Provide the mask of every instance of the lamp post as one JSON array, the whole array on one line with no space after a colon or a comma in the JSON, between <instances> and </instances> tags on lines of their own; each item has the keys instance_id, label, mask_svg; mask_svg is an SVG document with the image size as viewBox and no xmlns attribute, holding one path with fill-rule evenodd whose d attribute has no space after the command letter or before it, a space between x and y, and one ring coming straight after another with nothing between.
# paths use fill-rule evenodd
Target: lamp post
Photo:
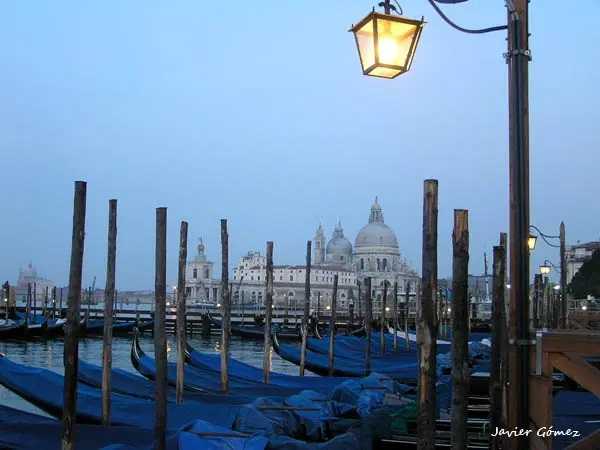
<instances>
[{"instance_id":1,"label":"lamp post","mask_svg":"<svg viewBox=\"0 0 600 450\"><path fill-rule=\"evenodd\" d=\"M567 327L568 303L567 299L566 284L566 248L565 227L564 222L561 222L559 228L559 235L549 235L542 232L539 228L534 225L530 225L530 229L536 231L547 245L553 248L559 248L560 260L559 269L553 264L546 260L544 264L548 263L560 273L560 313L559 328L566 329ZM551 240L558 241L558 245L551 241ZM549 269L547 273L551 272ZM540 272L542 269L540 266Z\"/></svg>"},{"instance_id":2,"label":"lamp post","mask_svg":"<svg viewBox=\"0 0 600 450\"><path fill-rule=\"evenodd\" d=\"M509 143L510 255L510 277L512 288L510 292L509 366L511 383L509 387L510 404L508 414L508 426L529 429L528 381L529 375L529 347L532 343L529 330L529 152L528 64L530 60L528 22L528 0L507 0L507 25L474 30L458 26L444 14L434 0L428 1L443 19L454 28L467 33L484 33L503 30L508 32L508 50L505 55L508 67L509 89ZM383 1L385 14L371 13L351 29L355 36L364 75L392 78L409 71L424 22L392 16L393 8L388 0ZM521 437L518 442L518 447L525 450L529 447L527 437ZM404 31L402 40L390 30L402 27ZM404 61L404 66L392 64L400 61Z\"/></svg>"}]
</instances>

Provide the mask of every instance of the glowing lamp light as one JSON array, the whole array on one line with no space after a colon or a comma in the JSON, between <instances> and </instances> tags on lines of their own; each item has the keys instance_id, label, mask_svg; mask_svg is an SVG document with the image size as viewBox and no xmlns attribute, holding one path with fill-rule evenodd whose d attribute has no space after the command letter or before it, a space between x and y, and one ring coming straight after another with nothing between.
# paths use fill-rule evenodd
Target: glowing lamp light
<instances>
[{"instance_id":1,"label":"glowing lamp light","mask_svg":"<svg viewBox=\"0 0 600 450\"><path fill-rule=\"evenodd\" d=\"M537 242L537 235L533 234L529 234L528 239L528 248L530 252L534 250Z\"/></svg>"},{"instance_id":2,"label":"glowing lamp light","mask_svg":"<svg viewBox=\"0 0 600 450\"><path fill-rule=\"evenodd\" d=\"M364 75L386 78L394 78L406 72L410 69L420 37L424 23L423 19L419 20L409 19L405 17L379 13L374 10L350 29L355 38L362 68Z\"/></svg>"},{"instance_id":3,"label":"glowing lamp light","mask_svg":"<svg viewBox=\"0 0 600 450\"><path fill-rule=\"evenodd\" d=\"M451 313L451 309L449 306L447 309L447 313Z\"/></svg>"},{"instance_id":4,"label":"glowing lamp light","mask_svg":"<svg viewBox=\"0 0 600 450\"><path fill-rule=\"evenodd\" d=\"M221 307L221 304L219 303L217 303L217 307Z\"/></svg>"},{"instance_id":5,"label":"glowing lamp light","mask_svg":"<svg viewBox=\"0 0 600 450\"><path fill-rule=\"evenodd\" d=\"M542 264L539 269L541 274L543 275L547 275L549 274L551 270L551 266L546 264Z\"/></svg>"},{"instance_id":6,"label":"glowing lamp light","mask_svg":"<svg viewBox=\"0 0 600 450\"><path fill-rule=\"evenodd\" d=\"M328 304L326 307L326 310L330 310L331 308Z\"/></svg>"},{"instance_id":7,"label":"glowing lamp light","mask_svg":"<svg viewBox=\"0 0 600 450\"><path fill-rule=\"evenodd\" d=\"M385 311L388 312L390 311L390 307L387 307L386 305Z\"/></svg>"},{"instance_id":8,"label":"glowing lamp light","mask_svg":"<svg viewBox=\"0 0 600 450\"><path fill-rule=\"evenodd\" d=\"M588 310L587 309L587 305L582 305L581 309L584 311Z\"/></svg>"}]
</instances>

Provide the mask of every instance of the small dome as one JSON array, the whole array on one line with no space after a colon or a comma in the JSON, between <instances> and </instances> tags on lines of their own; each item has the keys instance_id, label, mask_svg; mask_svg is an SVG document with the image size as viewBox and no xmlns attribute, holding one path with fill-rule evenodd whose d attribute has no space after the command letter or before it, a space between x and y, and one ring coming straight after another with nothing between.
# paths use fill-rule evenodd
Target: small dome
<instances>
[{"instance_id":1,"label":"small dome","mask_svg":"<svg viewBox=\"0 0 600 450\"><path fill-rule=\"evenodd\" d=\"M352 243L343 235L343 229L340 222L338 221L331 239L327 244L326 249L326 258L328 262L335 263L349 263L352 256Z\"/></svg>"},{"instance_id":2,"label":"small dome","mask_svg":"<svg viewBox=\"0 0 600 450\"><path fill-rule=\"evenodd\" d=\"M377 198L372 206L368 224L363 227L359 232L355 241L355 248L366 247L389 247L398 248L398 242L395 234L391 228L384 223L383 214L381 207L378 202Z\"/></svg>"}]
</instances>

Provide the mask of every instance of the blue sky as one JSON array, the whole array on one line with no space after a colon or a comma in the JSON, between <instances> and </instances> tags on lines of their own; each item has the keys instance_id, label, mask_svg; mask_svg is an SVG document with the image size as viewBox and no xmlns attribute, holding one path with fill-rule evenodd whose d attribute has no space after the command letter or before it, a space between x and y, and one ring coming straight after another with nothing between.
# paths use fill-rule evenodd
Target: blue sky
<instances>
[{"instance_id":1,"label":"blue sky","mask_svg":"<svg viewBox=\"0 0 600 450\"><path fill-rule=\"evenodd\" d=\"M451 273L452 209L470 209L472 273L483 272L483 251L490 253L500 231L507 230L507 82L504 32L474 36L456 32L440 20L425 0L402 1L407 16L427 18L427 23L411 72L392 81L362 77L350 27L374 6L369 1L273 1L231 3L187 1L164 2L126 1L85 2L40 0L35 2L8 1L0 3L0 134L2 211L0 277L16 280L18 268L31 260L46 277L66 284L70 249L73 180L88 180L88 208L84 276L86 284L96 275L100 286L104 283L108 198L119 199L117 283L120 289L153 287L155 206L168 206L169 279L176 279L178 221L189 220L191 245L202 235L211 258L219 262L219 218L229 218L232 263L250 248L264 251L265 241L274 240L276 263L299 263L320 219L329 237L338 216L351 240L366 221L373 198L379 195L387 223L396 230L402 253L420 270L422 183L427 177L440 179L439 251L440 277ZM600 220L597 185L600 111L599 76L600 0L581 0L568 4L554 0L531 2L531 187L532 221L550 235L558 231L559 220L566 220L568 242L600 239ZM476 0L443 9L463 26L481 27L505 22L503 1ZM555 250L539 245L531 264L536 267L546 258L559 260Z\"/></svg>"}]
</instances>

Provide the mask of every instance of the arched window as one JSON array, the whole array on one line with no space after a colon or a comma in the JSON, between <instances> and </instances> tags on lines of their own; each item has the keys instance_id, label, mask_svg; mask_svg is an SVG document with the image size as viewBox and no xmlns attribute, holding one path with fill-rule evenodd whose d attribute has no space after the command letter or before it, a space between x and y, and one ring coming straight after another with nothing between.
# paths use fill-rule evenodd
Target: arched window
<instances>
[{"instance_id":1,"label":"arched window","mask_svg":"<svg viewBox=\"0 0 600 450\"><path fill-rule=\"evenodd\" d=\"M360 260L360 269L363 270L364 270L364 260L362 257Z\"/></svg>"},{"instance_id":2,"label":"arched window","mask_svg":"<svg viewBox=\"0 0 600 450\"><path fill-rule=\"evenodd\" d=\"M197 279L197 270L195 267L193 270L193 279Z\"/></svg>"},{"instance_id":3,"label":"arched window","mask_svg":"<svg viewBox=\"0 0 600 450\"><path fill-rule=\"evenodd\" d=\"M205 268L204 269L204 278L207 279L210 277L209 270L209 268L207 267Z\"/></svg>"},{"instance_id":4,"label":"arched window","mask_svg":"<svg viewBox=\"0 0 600 450\"><path fill-rule=\"evenodd\" d=\"M383 261L383 271L387 271L387 258L384 258Z\"/></svg>"},{"instance_id":5,"label":"arched window","mask_svg":"<svg viewBox=\"0 0 600 450\"><path fill-rule=\"evenodd\" d=\"M377 271L379 272L381 269L380 260L381 259L377 258Z\"/></svg>"}]
</instances>

